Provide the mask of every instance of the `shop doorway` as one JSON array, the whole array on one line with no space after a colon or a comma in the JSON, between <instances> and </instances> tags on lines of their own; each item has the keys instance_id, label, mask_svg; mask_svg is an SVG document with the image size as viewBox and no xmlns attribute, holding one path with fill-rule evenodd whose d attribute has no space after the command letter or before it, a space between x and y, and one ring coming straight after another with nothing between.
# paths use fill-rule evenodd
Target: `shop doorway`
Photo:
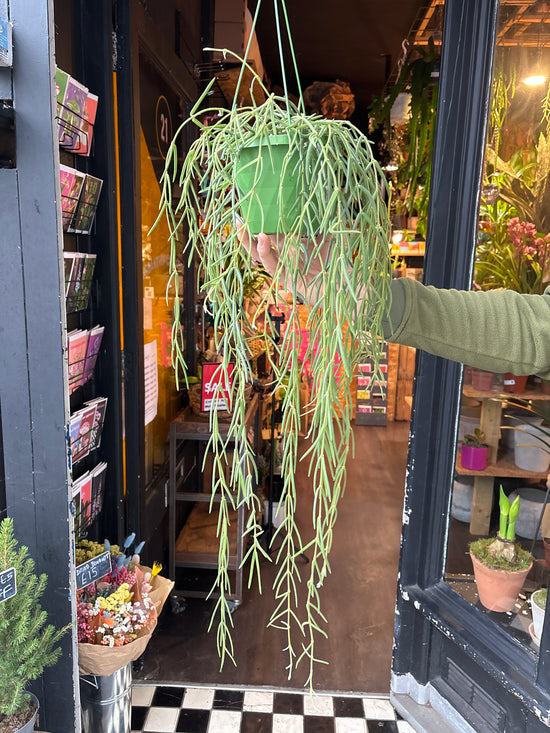
<instances>
[{"instance_id":1,"label":"shop doorway","mask_svg":"<svg viewBox=\"0 0 550 733\"><path fill-rule=\"evenodd\" d=\"M315 665L314 682L315 690L388 695L389 688L394 624L394 604L400 542L403 496L409 427L408 421L393 421L384 426L354 426L356 456L348 460L348 479L346 491L341 501L330 558L331 572L322 591L322 608L327 617L327 639L318 639L317 654L329 663ZM187 684L256 687L302 690L308 671L299 666L289 681L286 670L285 633L265 626L274 606L271 588L276 570L275 563L263 562L262 567L263 593L259 593L256 584L250 589L244 588L242 602L233 613L236 667L227 662L220 673L214 630L208 631L213 603L201 598L186 598L179 609L168 610L155 633L155 642L144 656L142 669L134 675L139 681ZM298 523L310 524L311 506L311 482L303 468L298 473Z\"/></svg>"}]
</instances>

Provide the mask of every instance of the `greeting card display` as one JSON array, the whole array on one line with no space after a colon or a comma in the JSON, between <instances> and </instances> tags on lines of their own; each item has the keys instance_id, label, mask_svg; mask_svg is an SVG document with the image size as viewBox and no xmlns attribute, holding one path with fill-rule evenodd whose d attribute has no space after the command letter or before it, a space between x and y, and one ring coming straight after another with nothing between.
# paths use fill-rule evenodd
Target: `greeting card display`
<instances>
[{"instance_id":1,"label":"greeting card display","mask_svg":"<svg viewBox=\"0 0 550 733\"><path fill-rule=\"evenodd\" d=\"M62 213L63 231L68 231L76 211L79 199L83 186L86 175L71 167L61 164L60 167L60 177L61 199Z\"/></svg>"},{"instance_id":2,"label":"greeting card display","mask_svg":"<svg viewBox=\"0 0 550 733\"><path fill-rule=\"evenodd\" d=\"M92 230L103 181L93 176L66 165L60 165L60 181L63 227L63 231L80 234L89 234Z\"/></svg>"},{"instance_id":3,"label":"greeting card display","mask_svg":"<svg viewBox=\"0 0 550 733\"><path fill-rule=\"evenodd\" d=\"M374 378L374 364L372 360L367 358L359 362L357 376L356 407L356 425L385 425L387 421L387 401L386 388L388 367L387 348L381 355L379 365L379 373L383 379Z\"/></svg>"},{"instance_id":4,"label":"greeting card display","mask_svg":"<svg viewBox=\"0 0 550 733\"><path fill-rule=\"evenodd\" d=\"M70 440L70 451L71 461L73 465L78 462L100 446L102 430L107 403L107 397L100 397L84 404L82 408L71 415L69 428Z\"/></svg>"},{"instance_id":5,"label":"greeting card display","mask_svg":"<svg viewBox=\"0 0 550 733\"><path fill-rule=\"evenodd\" d=\"M98 99L97 95L91 93L87 87L57 67L56 76L58 138L60 146L72 152L80 155L89 156L91 147L94 125L97 111Z\"/></svg>"},{"instance_id":6,"label":"greeting card display","mask_svg":"<svg viewBox=\"0 0 550 733\"><path fill-rule=\"evenodd\" d=\"M82 188L74 215L69 224L67 231L83 234L89 234L92 228L103 183L103 180L87 174Z\"/></svg>"},{"instance_id":7,"label":"greeting card display","mask_svg":"<svg viewBox=\"0 0 550 733\"><path fill-rule=\"evenodd\" d=\"M74 252L64 252L65 274L65 285L66 307L67 313L84 310L88 307L89 298L91 291L97 256L94 254L89 254Z\"/></svg>"},{"instance_id":8,"label":"greeting card display","mask_svg":"<svg viewBox=\"0 0 550 733\"><path fill-rule=\"evenodd\" d=\"M75 533L78 537L82 536L83 532L92 524L102 510L107 464L106 462L100 462L97 466L90 471L87 471L81 476L73 482L73 500L75 523Z\"/></svg>"}]
</instances>

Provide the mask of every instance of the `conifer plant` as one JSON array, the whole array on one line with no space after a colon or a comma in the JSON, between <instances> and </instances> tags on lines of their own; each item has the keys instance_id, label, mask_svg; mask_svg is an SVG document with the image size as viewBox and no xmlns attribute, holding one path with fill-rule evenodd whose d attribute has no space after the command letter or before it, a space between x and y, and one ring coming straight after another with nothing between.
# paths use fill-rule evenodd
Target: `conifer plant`
<instances>
[{"instance_id":1,"label":"conifer plant","mask_svg":"<svg viewBox=\"0 0 550 733\"><path fill-rule=\"evenodd\" d=\"M275 607L269 625L285 630L289 677L300 659L307 661L307 684L312 682L317 635L326 636L326 620L321 609L320 591L330 569L329 558L338 503L345 488L346 460L352 443L353 377L359 360L368 355L374 362L372 381L385 381L378 364L383 350L382 321L387 312L390 280L389 219L384 190L384 176L372 154L370 141L351 123L306 114L301 90L295 103L288 95L281 34L287 35L296 80L298 76L284 0L274 0L275 20L285 91L281 97L270 92L246 61L241 60L241 74L231 108L208 108L206 104L214 78L175 135L166 158L159 215L167 218L171 243L169 294L175 301L172 338L172 358L178 382L191 376L183 352L178 286L182 258L197 270L198 286L213 313L215 346L222 378L213 402L224 400L224 383L231 384L229 396L231 419L226 438L221 438L217 410L210 411L211 438L208 448L214 454L212 493L219 495L219 570L215 588L218 650L222 661L234 658L231 631L228 524L230 508L246 505L246 562L250 567L249 583L259 572L261 558L267 558L256 517L259 503L254 491L255 456L247 433L245 389L253 379L249 339L263 339L272 375L271 388L280 390L284 519L276 534L278 573L274 583ZM252 237L260 232L277 236L280 265L265 285L257 313L265 315L270 305L284 306L281 287L290 305L280 340L269 319L248 314L244 306L245 285L257 277L258 267L241 243L243 231ZM298 435L304 410L310 414L307 448L302 456L313 484L313 538L303 539L295 522ZM260 186L266 174L274 172L278 161L281 165L270 194L278 214L270 223ZM298 358L302 328L295 305L307 302L309 341L301 362ZM303 362L311 361L311 394L308 406L299 405ZM189 125L199 134L181 161L178 155ZM308 554L307 577L300 591L299 555ZM250 105L236 106L246 72ZM230 477L226 479L225 462L230 444L235 448ZM258 2L253 23L255 27L262 1ZM251 213L255 203L260 204L259 216ZM250 173L251 185L242 181Z\"/></svg>"},{"instance_id":2,"label":"conifer plant","mask_svg":"<svg viewBox=\"0 0 550 733\"><path fill-rule=\"evenodd\" d=\"M24 694L28 683L40 677L45 667L53 665L62 651L56 645L68 627L56 630L54 626L47 623L47 614L41 607L39 601L46 589L47 577L44 573L38 576L34 573L35 562L29 556L27 546L17 547L13 529L13 520L8 517L0 523L0 572L11 568L15 568L16 594L0 603L0 730L8 732L19 730L25 720L25 714L28 710L30 697Z\"/></svg>"}]
</instances>

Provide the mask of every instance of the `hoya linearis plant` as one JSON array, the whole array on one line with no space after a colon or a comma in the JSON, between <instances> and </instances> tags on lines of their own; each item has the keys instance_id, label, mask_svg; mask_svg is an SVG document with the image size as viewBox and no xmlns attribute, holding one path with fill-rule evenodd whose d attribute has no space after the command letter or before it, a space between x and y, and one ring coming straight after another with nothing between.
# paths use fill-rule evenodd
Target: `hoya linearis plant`
<instances>
[{"instance_id":1,"label":"hoya linearis plant","mask_svg":"<svg viewBox=\"0 0 550 733\"><path fill-rule=\"evenodd\" d=\"M219 595L213 616L221 661L234 658L231 630L228 527L230 509L245 506L249 584L256 574L260 583L260 560L268 558L256 518L259 501L254 492L255 456L246 431L246 388L253 379L249 339L263 339L271 372L270 389L280 390L284 520L275 535L280 545L274 557L279 567L274 584L275 606L268 624L285 631L289 676L302 659L308 664L307 683L312 684L316 637L326 634L326 620L321 609L321 588L330 568L329 558L338 504L345 487L347 458L353 445L351 384L360 359L369 356L373 361L372 380L384 383L379 364L383 349L382 324L388 308L390 279L389 222L382 172L373 157L368 139L349 122L306 115L301 92L297 104L285 96L272 95L245 61L241 63L252 74L251 105L228 109L204 107L214 79L172 139L161 184L160 215L167 218L171 240L170 293L175 299L171 354L177 378L189 376L181 341L177 262L182 256L197 267L198 286L212 310L221 381L212 399L219 402L228 383L231 418L225 439L221 435L217 410L210 410L211 437L207 448L213 453L212 495L219 497L219 560L215 591ZM275 136L284 136L287 147L282 159L281 177L275 197L280 215L272 232L280 258L272 279L267 279L256 314L249 317L243 303L247 284L257 276L257 266L242 243L243 236L258 234L249 220L249 202L258 196L256 188L263 171L276 158ZM295 521L299 429L301 422L300 387L304 362L310 362L309 440L301 458L313 483L313 539L303 539ZM290 301L292 307L306 301L308 342L304 344L297 308L289 308L280 340L269 317L258 317ZM181 163L177 157L184 129L191 124L199 133ZM285 3L275 0L277 35L281 49L279 8L290 40ZM235 184L245 167L252 171L252 187L247 191ZM307 576L301 584L298 559L304 551L308 555ZM290 216L283 185L290 178L294 184ZM228 480L225 475L229 449L235 450Z\"/></svg>"}]
</instances>

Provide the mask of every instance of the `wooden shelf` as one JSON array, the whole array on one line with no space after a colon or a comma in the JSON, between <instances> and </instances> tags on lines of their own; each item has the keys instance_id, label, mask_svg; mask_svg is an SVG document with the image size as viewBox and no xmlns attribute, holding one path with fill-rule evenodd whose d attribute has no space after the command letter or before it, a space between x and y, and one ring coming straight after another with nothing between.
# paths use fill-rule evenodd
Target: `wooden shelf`
<instances>
[{"instance_id":1,"label":"wooden shelf","mask_svg":"<svg viewBox=\"0 0 550 733\"><path fill-rule=\"evenodd\" d=\"M523 400L550 401L550 395L541 392L534 389L519 393L516 393L500 391L495 388L488 391L482 391L474 390L471 385L464 385L463 390L463 394L468 397L480 400L495 399L504 402L511 400Z\"/></svg>"},{"instance_id":2,"label":"wooden shelf","mask_svg":"<svg viewBox=\"0 0 550 733\"><path fill-rule=\"evenodd\" d=\"M499 457L496 463L489 464L484 471L475 471L462 467L460 463L460 456L458 451L457 456L455 469L458 474L466 476L484 476L518 478L523 477L529 480L537 480L546 479L549 471L541 472L531 472L517 467L514 462L513 455L508 453Z\"/></svg>"},{"instance_id":3,"label":"wooden shelf","mask_svg":"<svg viewBox=\"0 0 550 733\"><path fill-rule=\"evenodd\" d=\"M215 507L211 512L209 504L201 502L194 506L177 538L175 549L175 558L176 566L197 567L207 567L218 568L218 550L219 544L217 533L218 512ZM231 522L229 540L230 551L229 568L235 570L237 566L237 548L238 544L237 529L237 510L229 510L229 517Z\"/></svg>"},{"instance_id":4,"label":"wooden shelf","mask_svg":"<svg viewBox=\"0 0 550 733\"><path fill-rule=\"evenodd\" d=\"M457 450L456 471L459 475L474 477L474 486L470 532L474 535L486 535L489 531L491 514L494 496L494 477L521 478L534 481L546 480L547 473L531 472L519 468L514 464L513 453L500 454L500 441L502 412L510 401L518 400L549 401L550 396L534 389L519 393L505 392L495 386L490 391L475 391L471 385L463 385L463 395L481 401L480 429L485 435L485 440L489 447L489 463L484 471L473 471L463 468L460 464L460 454Z\"/></svg>"}]
</instances>

